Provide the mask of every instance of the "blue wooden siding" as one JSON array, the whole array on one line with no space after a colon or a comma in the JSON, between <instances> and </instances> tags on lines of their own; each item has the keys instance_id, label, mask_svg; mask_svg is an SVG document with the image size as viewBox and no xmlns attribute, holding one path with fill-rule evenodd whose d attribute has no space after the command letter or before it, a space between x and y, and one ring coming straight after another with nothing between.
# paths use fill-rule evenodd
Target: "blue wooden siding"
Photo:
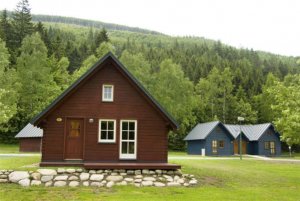
<instances>
[{"instance_id":1,"label":"blue wooden siding","mask_svg":"<svg viewBox=\"0 0 300 201\"><path fill-rule=\"evenodd\" d=\"M205 148L205 140L189 140L191 141L187 141L187 148L188 154L195 155L201 155L201 149L204 148Z\"/></svg>"},{"instance_id":2,"label":"blue wooden siding","mask_svg":"<svg viewBox=\"0 0 300 201\"><path fill-rule=\"evenodd\" d=\"M248 144L248 154L253 155L258 155L258 141L250 141Z\"/></svg>"},{"instance_id":3,"label":"blue wooden siding","mask_svg":"<svg viewBox=\"0 0 300 201\"><path fill-rule=\"evenodd\" d=\"M209 156L218 155L233 155L233 138L229 132L222 126L218 125L214 129L206 138L205 140L191 140L187 142L187 146L188 154L201 154L201 149L205 147L205 154ZM217 139L218 143L217 154L213 154L212 151L212 141ZM219 141L224 141L224 148L220 148L219 145Z\"/></svg>"},{"instance_id":4,"label":"blue wooden siding","mask_svg":"<svg viewBox=\"0 0 300 201\"><path fill-rule=\"evenodd\" d=\"M275 143L275 155L277 156L281 155L281 144L280 139L278 133L275 132L273 128L270 127L269 129L265 131L265 132L260 138L258 142L258 155L272 156L270 150L271 149L267 149L267 151L264 146L265 142L274 141Z\"/></svg>"},{"instance_id":5,"label":"blue wooden siding","mask_svg":"<svg viewBox=\"0 0 300 201\"><path fill-rule=\"evenodd\" d=\"M234 140L230 133L222 126L221 127L220 124L206 137L206 143L205 147L206 151L206 155L233 155L233 140ZM212 151L212 142L213 140L217 140L219 144L219 141L224 141L224 148L220 148L218 145L218 152L217 154L213 154Z\"/></svg>"}]
</instances>

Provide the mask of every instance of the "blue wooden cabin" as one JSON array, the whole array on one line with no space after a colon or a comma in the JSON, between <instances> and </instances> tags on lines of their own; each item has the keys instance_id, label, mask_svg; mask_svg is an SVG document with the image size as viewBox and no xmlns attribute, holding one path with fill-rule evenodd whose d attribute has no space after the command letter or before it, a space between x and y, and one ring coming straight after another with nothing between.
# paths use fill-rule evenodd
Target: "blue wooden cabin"
<instances>
[{"instance_id":1,"label":"blue wooden cabin","mask_svg":"<svg viewBox=\"0 0 300 201\"><path fill-rule=\"evenodd\" d=\"M234 138L230 132L222 123L218 121L213 121L215 122L201 123L192 129L192 130L186 137L184 140L187 141L187 148L188 154L202 154L202 151L205 150L205 155L233 155L233 144Z\"/></svg>"},{"instance_id":2,"label":"blue wooden cabin","mask_svg":"<svg viewBox=\"0 0 300 201\"><path fill-rule=\"evenodd\" d=\"M242 153L245 154L257 155L274 156L279 156L281 153L281 145L279 133L275 130L274 126L270 123L261 124L253 125L234 125L224 124L219 121L215 121L213 122L201 123L197 125L192 130L186 137L184 140L187 141L187 150L188 154L201 154L205 151L205 155L214 156L226 156L235 154L239 154L239 146L240 134L242 134Z\"/></svg>"}]
</instances>

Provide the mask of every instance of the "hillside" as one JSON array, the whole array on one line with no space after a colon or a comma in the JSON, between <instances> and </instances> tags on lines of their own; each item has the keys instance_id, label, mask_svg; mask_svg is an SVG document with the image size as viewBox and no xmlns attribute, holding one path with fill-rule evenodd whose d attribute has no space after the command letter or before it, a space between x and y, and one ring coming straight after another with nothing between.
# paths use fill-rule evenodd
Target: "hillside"
<instances>
[{"instance_id":1,"label":"hillside","mask_svg":"<svg viewBox=\"0 0 300 201\"><path fill-rule=\"evenodd\" d=\"M99 21L70 17L60 16L45 15L39 14L32 14L32 20L33 22L37 22L41 21L42 22L57 23L61 23L73 25L77 25L85 27L92 27L98 29L104 28L108 30L109 30L129 31L133 32L149 34L161 35L163 34L156 31L153 31L136 27L132 27L111 23L107 23ZM8 11L8 16L12 17L12 11Z\"/></svg>"},{"instance_id":2,"label":"hillside","mask_svg":"<svg viewBox=\"0 0 300 201\"><path fill-rule=\"evenodd\" d=\"M4 21L2 16L0 31L0 36L6 43L1 43L5 52L5 44L7 48L8 68L17 69L17 75L12 71L4 72L6 77L13 77L6 82L7 90L12 90L17 95L15 101L8 101L9 105L14 102L18 109L11 108L13 116L7 125L2 125L3 129L12 133L24 125L75 80L85 72L100 58L108 51L113 52L128 69L175 118L180 125L180 130L169 135L170 149L184 149L184 143L182 139L197 122L205 122L218 119L227 123L236 123L238 115L245 117L247 123L254 124L274 121L281 116L280 112L274 111L272 106L275 102L275 95L281 95L276 91L270 91L275 85L284 80L296 82L289 75L300 74L300 65L299 58L282 56L270 53L232 47L221 42L198 37L175 37L148 30L73 18L56 16L34 15L27 13L27 30L17 24L23 23L20 19L25 15L21 13L18 18L10 14ZM19 79L20 84L23 88L14 87L13 79ZM16 129L14 122L18 122Z\"/></svg>"}]
</instances>

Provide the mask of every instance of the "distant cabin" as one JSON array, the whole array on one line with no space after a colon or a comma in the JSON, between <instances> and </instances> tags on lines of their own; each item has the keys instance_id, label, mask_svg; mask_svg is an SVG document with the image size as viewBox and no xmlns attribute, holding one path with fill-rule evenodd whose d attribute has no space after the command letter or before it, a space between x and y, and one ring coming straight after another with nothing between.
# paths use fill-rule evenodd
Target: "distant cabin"
<instances>
[{"instance_id":1,"label":"distant cabin","mask_svg":"<svg viewBox=\"0 0 300 201\"><path fill-rule=\"evenodd\" d=\"M178 125L174 119L150 94L141 84L118 60L113 54L109 53L92 66L89 70L64 92L51 104L33 119L31 123L35 126L43 129L41 166L81 166L88 169L177 169L181 166L168 163L168 132L177 130Z\"/></svg>"},{"instance_id":2,"label":"distant cabin","mask_svg":"<svg viewBox=\"0 0 300 201\"><path fill-rule=\"evenodd\" d=\"M224 124L219 121L215 121L213 122L201 123L195 126L188 135L184 139L187 143L187 150L188 154L201 154L211 156L227 156L241 153L240 152L240 145L239 147L240 139L240 133L242 137L242 150L241 150L243 154L257 155L272 156L279 156L281 153L281 145L279 133L275 130L274 126L270 123L261 124L253 125L234 125Z\"/></svg>"},{"instance_id":3,"label":"distant cabin","mask_svg":"<svg viewBox=\"0 0 300 201\"><path fill-rule=\"evenodd\" d=\"M14 137L18 139L19 139L19 151L22 152L40 152L41 150L41 141L43 134L43 130L37 127L36 127L29 123Z\"/></svg>"}]
</instances>

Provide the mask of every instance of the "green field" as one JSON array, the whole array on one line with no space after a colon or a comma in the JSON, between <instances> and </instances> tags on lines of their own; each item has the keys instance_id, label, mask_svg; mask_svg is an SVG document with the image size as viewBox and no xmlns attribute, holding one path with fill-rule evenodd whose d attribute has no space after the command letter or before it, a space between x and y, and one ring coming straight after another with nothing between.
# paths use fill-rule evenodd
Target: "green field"
<instances>
[{"instance_id":1,"label":"green field","mask_svg":"<svg viewBox=\"0 0 300 201\"><path fill-rule=\"evenodd\" d=\"M3 153L19 153L19 145L17 144L1 144L0 142L0 154Z\"/></svg>"},{"instance_id":2,"label":"green field","mask_svg":"<svg viewBox=\"0 0 300 201\"><path fill-rule=\"evenodd\" d=\"M152 200L232 200L276 200L280 201L287 200L299 200L300 194L300 163L266 161L262 161L246 159L242 161L238 160L200 160L196 158L192 159L171 160L170 162L180 164L184 173L194 174L199 179L199 185L195 187L169 187L165 188L145 187L139 188L131 186L116 186L111 189L90 187L70 188L66 187L62 188L54 187L36 187L24 188L14 184L0 184L0 200L45 200L49 201L54 200ZM0 169L35 169L27 166L39 162L40 156L32 157L0 157ZM173 153L172 151L171 156L176 157L180 157L186 155L183 153Z\"/></svg>"},{"instance_id":3,"label":"green field","mask_svg":"<svg viewBox=\"0 0 300 201\"><path fill-rule=\"evenodd\" d=\"M288 152L283 152L280 158L284 158L288 159L286 158L296 159L300 159L300 153L292 153L292 157L291 158Z\"/></svg>"}]
</instances>

